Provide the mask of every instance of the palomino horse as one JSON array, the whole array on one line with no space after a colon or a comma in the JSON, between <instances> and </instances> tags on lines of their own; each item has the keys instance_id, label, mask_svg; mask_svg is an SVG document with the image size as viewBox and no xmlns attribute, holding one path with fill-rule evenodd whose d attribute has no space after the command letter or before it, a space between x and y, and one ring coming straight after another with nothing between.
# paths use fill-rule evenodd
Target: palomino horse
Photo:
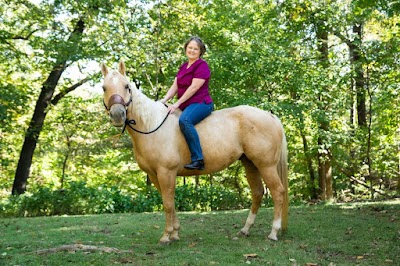
<instances>
[{"instance_id":1,"label":"palomino horse","mask_svg":"<svg viewBox=\"0 0 400 266\"><path fill-rule=\"evenodd\" d=\"M213 173L224 169L236 161L241 160L245 168L247 179L251 189L252 199L252 206L245 224L240 233L247 236L251 227L254 223L264 192L263 180L270 191L274 205L274 215L272 229L268 237L273 240L277 240L278 230L287 230L288 202L287 152L286 140L282 124L279 119L270 113L250 106L239 106L216 111L196 126L199 134L204 156L205 170L187 170L183 166L190 162L190 152L178 124L179 111L168 116L167 109L162 103L151 100L142 93L132 84L127 80L125 64L121 60L118 71L109 71L105 65L101 64L101 70L104 77L104 104L109 113L113 126L120 127L128 125L127 129L132 139L134 152L139 167L148 174L150 179L162 196L166 222L165 229L159 243L165 244L179 239L178 233L180 226L176 213L174 200L176 183L176 176L189 176Z\"/></svg>"}]
</instances>

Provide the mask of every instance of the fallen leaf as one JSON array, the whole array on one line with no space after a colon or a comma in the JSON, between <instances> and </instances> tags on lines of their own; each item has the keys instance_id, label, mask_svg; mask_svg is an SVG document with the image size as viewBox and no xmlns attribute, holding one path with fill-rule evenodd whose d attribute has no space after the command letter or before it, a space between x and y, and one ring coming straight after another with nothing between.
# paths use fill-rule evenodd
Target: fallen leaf
<instances>
[{"instance_id":1,"label":"fallen leaf","mask_svg":"<svg viewBox=\"0 0 400 266\"><path fill-rule=\"evenodd\" d=\"M306 266L318 266L318 264L316 263L306 263Z\"/></svg>"},{"instance_id":2,"label":"fallen leaf","mask_svg":"<svg viewBox=\"0 0 400 266\"><path fill-rule=\"evenodd\" d=\"M197 244L194 242L193 242L189 244L189 247L192 248L196 246Z\"/></svg>"}]
</instances>

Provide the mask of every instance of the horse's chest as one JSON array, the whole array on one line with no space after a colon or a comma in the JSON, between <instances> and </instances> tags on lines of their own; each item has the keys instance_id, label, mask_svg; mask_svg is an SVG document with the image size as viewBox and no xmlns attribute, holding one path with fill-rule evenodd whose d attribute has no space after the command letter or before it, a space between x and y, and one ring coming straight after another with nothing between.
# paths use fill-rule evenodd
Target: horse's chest
<instances>
[{"instance_id":1,"label":"horse's chest","mask_svg":"<svg viewBox=\"0 0 400 266\"><path fill-rule=\"evenodd\" d=\"M135 154L136 160L140 169L146 172L147 173L151 174L152 170L151 163L150 164L148 158L142 156L138 154Z\"/></svg>"}]
</instances>

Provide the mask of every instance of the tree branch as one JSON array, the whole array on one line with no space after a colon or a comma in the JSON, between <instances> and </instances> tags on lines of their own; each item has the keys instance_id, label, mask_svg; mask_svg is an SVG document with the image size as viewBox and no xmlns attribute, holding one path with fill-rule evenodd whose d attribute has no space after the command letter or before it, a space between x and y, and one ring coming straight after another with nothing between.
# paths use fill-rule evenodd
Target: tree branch
<instances>
[{"instance_id":1,"label":"tree branch","mask_svg":"<svg viewBox=\"0 0 400 266\"><path fill-rule=\"evenodd\" d=\"M27 40L36 32L40 30L38 29L36 29L30 32L25 36L19 35L12 36L12 38L10 39L17 40Z\"/></svg>"},{"instance_id":2,"label":"tree branch","mask_svg":"<svg viewBox=\"0 0 400 266\"><path fill-rule=\"evenodd\" d=\"M52 106L53 105L56 105L62 98L70 92L74 90L91 79L91 77L86 77L86 78L69 87L64 90L63 90L56 95L54 97L51 101Z\"/></svg>"}]
</instances>

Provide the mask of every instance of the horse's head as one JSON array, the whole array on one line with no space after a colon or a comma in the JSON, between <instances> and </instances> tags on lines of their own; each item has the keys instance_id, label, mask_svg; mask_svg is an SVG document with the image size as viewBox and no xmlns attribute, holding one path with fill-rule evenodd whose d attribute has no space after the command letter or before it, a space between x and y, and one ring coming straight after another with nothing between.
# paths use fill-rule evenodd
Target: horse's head
<instances>
[{"instance_id":1,"label":"horse's head","mask_svg":"<svg viewBox=\"0 0 400 266\"><path fill-rule=\"evenodd\" d=\"M128 107L132 100L132 94L129 81L126 77L126 68L124 62L120 61L118 71L109 71L106 65L104 64L101 65L101 69L104 79L103 87L104 95L103 101L106 109L109 113L111 121L114 126L119 127L124 126L126 119L126 112Z\"/></svg>"}]
</instances>

